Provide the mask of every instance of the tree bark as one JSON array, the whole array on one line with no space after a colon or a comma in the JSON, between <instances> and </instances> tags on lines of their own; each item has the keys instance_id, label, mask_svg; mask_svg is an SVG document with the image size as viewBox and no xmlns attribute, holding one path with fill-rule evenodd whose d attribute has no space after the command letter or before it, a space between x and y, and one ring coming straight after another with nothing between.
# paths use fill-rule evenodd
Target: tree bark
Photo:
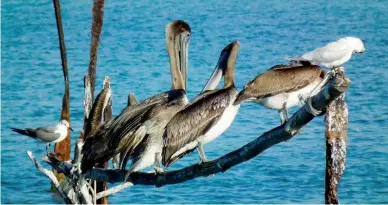
<instances>
[{"instance_id":1,"label":"tree bark","mask_svg":"<svg viewBox=\"0 0 388 205\"><path fill-rule=\"evenodd\" d=\"M102 28L103 22L104 4L104 0L94 0L93 9L93 18L91 30L91 37L90 56L90 60L88 72L89 78L90 78L91 92L92 100L94 97L95 84L96 74L96 69L98 50L99 44Z\"/></svg>"},{"instance_id":2,"label":"tree bark","mask_svg":"<svg viewBox=\"0 0 388 205\"><path fill-rule=\"evenodd\" d=\"M69 108L70 96L69 85L68 72L67 63L66 50L63 31L61 15L60 2L59 0L53 0L55 12L57 28L59 38L59 42L61 55L62 67L64 79L65 87L65 92L62 100L62 104L61 119L66 120L70 123L70 117ZM54 150L56 154L60 160L70 160L70 131L67 136L64 140L60 142L55 144ZM62 174L57 174L54 169L54 172L60 184L63 181L64 177Z\"/></svg>"},{"instance_id":3,"label":"tree bark","mask_svg":"<svg viewBox=\"0 0 388 205\"><path fill-rule=\"evenodd\" d=\"M85 80L88 84L85 88L85 103L84 126L83 133L80 137L84 137L85 139L90 136L89 133L90 130L85 130L90 128L86 126L94 119L89 119L90 117L89 115L92 108L93 101L94 97L95 86L96 74L96 66L97 62L98 50L102 28L103 22L104 4L104 0L94 0L93 7L92 12L93 10L93 18L91 28L91 38L90 55L90 59L87 78L85 76ZM97 191L102 191L107 188L107 184L102 182L97 184ZM108 204L108 198L106 197L96 202L99 204ZM111 107L106 111L111 114ZM101 166L107 168L108 164L104 163L105 164ZM93 125L98 126L96 122L91 122ZM111 85L107 81L109 87ZM108 116L110 114L105 114ZM105 87L105 81L104 84Z\"/></svg>"},{"instance_id":4,"label":"tree bark","mask_svg":"<svg viewBox=\"0 0 388 205\"><path fill-rule=\"evenodd\" d=\"M338 186L340 178L344 172L346 160L347 142L348 118L348 109L347 105L345 101L345 94L343 94L331 103L328 107L325 120L326 124L326 129L325 133L326 141L326 156L325 191L325 204L339 204L338 195ZM344 76L343 69L337 71L337 75Z\"/></svg>"}]
</instances>

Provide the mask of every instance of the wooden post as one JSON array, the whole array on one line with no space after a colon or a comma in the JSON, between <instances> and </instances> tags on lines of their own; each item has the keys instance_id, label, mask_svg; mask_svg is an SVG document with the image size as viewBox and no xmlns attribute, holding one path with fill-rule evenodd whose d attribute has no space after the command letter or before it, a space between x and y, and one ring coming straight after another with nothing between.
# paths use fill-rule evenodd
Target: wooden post
<instances>
[{"instance_id":1,"label":"wooden post","mask_svg":"<svg viewBox=\"0 0 388 205\"><path fill-rule=\"evenodd\" d=\"M61 55L63 75L64 75L65 88L65 92L63 97L62 104L61 119L66 120L70 123L70 116L69 109L70 95L69 86L68 71L67 64L66 49L65 45L64 38L62 23L60 7L60 0L53 0L55 12L57 27L59 39ZM59 143L56 143L54 151L60 160L70 160L70 131L67 136L64 140ZM54 172L60 184L64 178L64 174L58 174L54 169Z\"/></svg>"},{"instance_id":2,"label":"wooden post","mask_svg":"<svg viewBox=\"0 0 388 205\"><path fill-rule=\"evenodd\" d=\"M91 31L91 36L90 57L90 61L89 65L88 74L90 79L91 95L94 100L95 81L96 77L96 67L98 51L99 43L102 29L104 8L104 0L94 0L93 9L93 17Z\"/></svg>"},{"instance_id":3,"label":"wooden post","mask_svg":"<svg viewBox=\"0 0 388 205\"><path fill-rule=\"evenodd\" d=\"M345 94L343 94L339 97L328 106L326 115L325 119L326 125L325 138L326 136L326 165L325 188L325 204L339 204L338 195L338 186L340 179L344 172L345 168L346 159L347 143L348 119L348 109L347 105L345 101ZM343 68L338 70L337 75L343 76L344 72Z\"/></svg>"},{"instance_id":4,"label":"wooden post","mask_svg":"<svg viewBox=\"0 0 388 205\"><path fill-rule=\"evenodd\" d=\"M91 29L91 35L90 56L90 60L88 70L88 74L84 77L85 86L84 84L85 89L84 110L85 108L84 117L84 125L83 130L81 133L79 141L81 142L89 136L85 136L86 127L89 120L89 115L91 111L94 100L94 95L96 75L96 68L98 52L99 43L102 30L103 18L104 0L94 0L93 7L92 12L93 10L93 15ZM107 187L107 184L102 182L97 184L96 192L104 191ZM108 204L108 198L104 197L97 201L98 204ZM103 167L108 167L108 163L104 164ZM108 84L110 88L110 82L108 80ZM106 111L109 112L111 117L111 111ZM104 80L104 87L106 82Z\"/></svg>"},{"instance_id":5,"label":"wooden post","mask_svg":"<svg viewBox=\"0 0 388 205\"><path fill-rule=\"evenodd\" d=\"M89 63L88 72L86 76L85 74L84 81L85 94L84 105L84 122L83 131L81 131L80 139L84 137L84 131L86 127L90 111L91 111L94 100L94 95L96 75L96 68L98 52L99 43L102 29L103 19L104 0L94 0L93 9L92 8L93 14L91 29L91 36L90 55L90 59Z\"/></svg>"}]
</instances>

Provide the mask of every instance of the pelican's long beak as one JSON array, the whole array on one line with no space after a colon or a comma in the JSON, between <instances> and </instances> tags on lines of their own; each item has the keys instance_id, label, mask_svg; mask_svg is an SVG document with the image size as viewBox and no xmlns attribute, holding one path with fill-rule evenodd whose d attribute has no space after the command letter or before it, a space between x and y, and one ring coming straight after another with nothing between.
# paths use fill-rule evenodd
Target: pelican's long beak
<instances>
[{"instance_id":1,"label":"pelican's long beak","mask_svg":"<svg viewBox=\"0 0 388 205\"><path fill-rule=\"evenodd\" d=\"M221 80L221 79L225 73L226 68L227 66L227 62L229 55L229 53L227 52L223 52L220 56L220 57L216 66L215 67L213 72L211 76L207 82L205 86L201 92L203 92L209 90L214 90L217 86Z\"/></svg>"},{"instance_id":2,"label":"pelican's long beak","mask_svg":"<svg viewBox=\"0 0 388 205\"><path fill-rule=\"evenodd\" d=\"M70 126L69 128L73 133L73 130Z\"/></svg>"},{"instance_id":3,"label":"pelican's long beak","mask_svg":"<svg viewBox=\"0 0 388 205\"><path fill-rule=\"evenodd\" d=\"M180 44L180 48L178 52L179 60L179 64L180 70L182 77L183 82L184 80L185 90L187 90L187 82L188 64L188 53L190 38L190 33L188 32L184 32L180 34L179 38Z\"/></svg>"}]
</instances>

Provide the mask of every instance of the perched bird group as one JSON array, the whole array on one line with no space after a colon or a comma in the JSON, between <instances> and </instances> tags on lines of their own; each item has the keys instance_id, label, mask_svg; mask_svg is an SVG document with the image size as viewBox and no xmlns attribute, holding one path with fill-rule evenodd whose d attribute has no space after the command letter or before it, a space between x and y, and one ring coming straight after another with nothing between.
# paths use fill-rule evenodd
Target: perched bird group
<instances>
[{"instance_id":1,"label":"perched bird group","mask_svg":"<svg viewBox=\"0 0 388 205\"><path fill-rule=\"evenodd\" d=\"M353 53L360 53L365 51L364 43L359 39L354 37L345 37L301 56L288 58L291 62L287 65L277 65L258 75L244 87L239 93L234 82L235 65L240 44L236 41L232 42L222 50L213 73L201 92L189 102L187 95L188 53L191 31L190 25L181 20L170 22L166 27L166 45L169 56L172 85L171 90L155 95L139 102L133 97L132 102L117 116L89 133L82 150L83 156L81 166L82 172L86 172L97 164L106 162L119 155L119 167L124 171L127 167L127 162L131 159L131 164L126 173L124 182L131 173L155 165L155 172L162 173L164 169L197 148L201 164L208 161L205 154L204 145L219 137L231 124L237 114L241 103L245 101L252 101L260 104L270 109L278 110L282 125L289 119L288 108L303 105L307 99L313 95L325 85L325 78L327 71L322 69L319 65L332 69L340 66L349 60ZM34 129L28 128L24 130L12 128L13 131L30 136L46 143L56 143L66 138L69 123L63 120L55 127L45 127ZM221 89L215 89L223 77L225 83Z\"/></svg>"}]
</instances>

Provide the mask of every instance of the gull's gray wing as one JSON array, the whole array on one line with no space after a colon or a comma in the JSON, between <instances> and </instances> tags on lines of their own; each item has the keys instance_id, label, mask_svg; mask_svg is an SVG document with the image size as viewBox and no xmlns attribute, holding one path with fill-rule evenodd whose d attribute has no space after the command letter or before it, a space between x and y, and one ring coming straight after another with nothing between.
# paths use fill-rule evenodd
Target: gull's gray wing
<instances>
[{"instance_id":1,"label":"gull's gray wing","mask_svg":"<svg viewBox=\"0 0 388 205\"><path fill-rule=\"evenodd\" d=\"M31 128L27 128L26 131L31 134L35 135L34 139L35 138L43 142L48 143L49 143L59 138L60 136L60 134L59 133L55 133L56 129L57 129L56 126L43 126L45 127L40 127L35 129Z\"/></svg>"},{"instance_id":2,"label":"gull's gray wing","mask_svg":"<svg viewBox=\"0 0 388 205\"><path fill-rule=\"evenodd\" d=\"M43 126L45 127L40 127L33 130L44 132L47 133L54 133L56 130L57 129L56 126ZM29 129L33 129L31 128L26 128Z\"/></svg>"},{"instance_id":3,"label":"gull's gray wing","mask_svg":"<svg viewBox=\"0 0 388 205\"><path fill-rule=\"evenodd\" d=\"M60 139L60 134L58 133L51 133L40 130L37 130L36 133L37 139L38 139L43 142L49 143L58 139L59 137Z\"/></svg>"}]
</instances>

